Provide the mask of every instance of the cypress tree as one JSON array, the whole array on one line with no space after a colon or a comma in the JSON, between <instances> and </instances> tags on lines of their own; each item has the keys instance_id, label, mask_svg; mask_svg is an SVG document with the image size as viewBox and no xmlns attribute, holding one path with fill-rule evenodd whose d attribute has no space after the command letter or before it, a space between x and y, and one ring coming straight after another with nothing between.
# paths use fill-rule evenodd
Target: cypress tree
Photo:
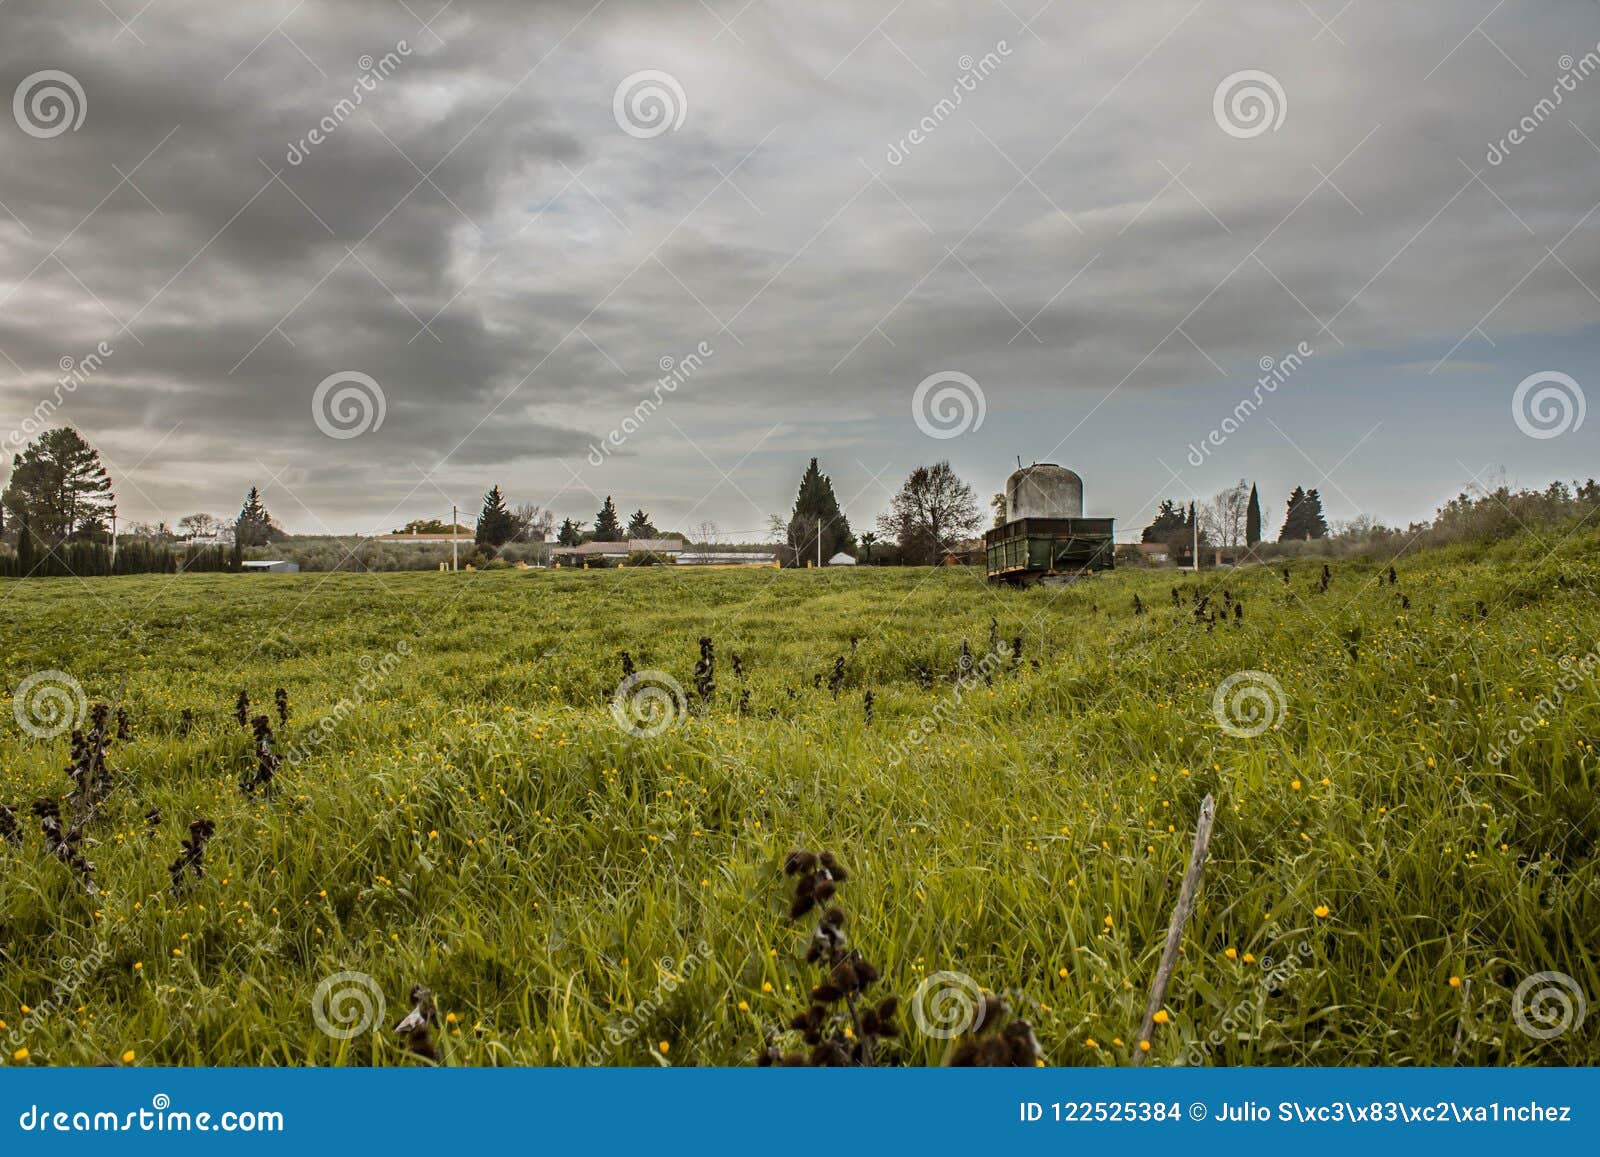
<instances>
[{"instance_id":1,"label":"cypress tree","mask_svg":"<svg viewBox=\"0 0 1600 1157\"><path fill-rule=\"evenodd\" d=\"M1253 548L1261 541L1261 510L1256 486L1252 483L1246 514L1246 525L1245 534L1247 546Z\"/></svg>"}]
</instances>

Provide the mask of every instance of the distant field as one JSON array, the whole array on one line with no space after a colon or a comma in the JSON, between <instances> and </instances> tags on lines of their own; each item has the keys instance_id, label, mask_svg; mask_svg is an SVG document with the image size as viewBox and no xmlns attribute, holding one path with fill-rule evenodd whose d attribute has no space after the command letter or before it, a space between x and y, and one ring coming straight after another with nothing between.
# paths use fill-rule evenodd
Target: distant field
<instances>
[{"instance_id":1,"label":"distant field","mask_svg":"<svg viewBox=\"0 0 1600 1157\"><path fill-rule=\"evenodd\" d=\"M1546 1040L1517 1027L1561 1022L1548 980L1514 993L1533 974L1560 973L1600 1000L1595 646L1600 640L1600 534L1516 540L1481 554L1455 549L1403 560L1394 586L1379 565L1337 562L1325 593L1319 563L1201 575L1122 570L1070 589L993 592L973 570L479 572L475 574L196 576L9 582L0 587L0 801L17 811L22 844L0 844L0 1061L18 1063L314 1064L415 1064L392 1031L418 982L437 996L443 1064L743 1064L798 1010L818 973L801 959L811 924L789 922L783 858L793 847L831 848L852 872L841 894L854 940L904 1002L893 1061L939 1063L948 1042L917 1027L913 999L924 979L948 971L1010 996L1054 1065L1127 1064L1203 795L1219 801L1211 862L1149 1060L1169 1064L1492 1064L1600 1062L1600 1013ZM68 793L69 738L33 739L17 726L11 696L38 671L66 672L96 701L125 706L132 737L109 743L112 789L87 830L96 896L46 850L30 804ZM687 708L657 737L629 735L612 715L622 653L681 684ZM317 1027L318 985L340 973L363 973L386 1004L376 1030L338 1039ZM273 721L281 793L267 801L239 789L256 765L250 734L233 718L240 689ZM202 878L174 897L167 874L192 819L215 821ZM962 980L942 977L922 989L930 1017L961 995ZM695 687L700 637L714 640L714 690ZM1250 674L1219 716L1213 694L1235 672ZM1251 689L1275 723L1249 737ZM965 689L955 680L964 640L974 663ZM1193 598L1204 590L1217 622L1197 621ZM286 727L272 705L280 686L290 701ZM1519 744L1509 734L1543 700Z\"/></svg>"}]
</instances>

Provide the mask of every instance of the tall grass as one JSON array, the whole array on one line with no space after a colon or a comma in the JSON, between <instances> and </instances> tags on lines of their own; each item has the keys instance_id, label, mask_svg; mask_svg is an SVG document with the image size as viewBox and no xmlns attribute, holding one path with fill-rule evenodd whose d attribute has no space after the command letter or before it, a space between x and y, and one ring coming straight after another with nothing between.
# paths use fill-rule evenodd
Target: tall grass
<instances>
[{"instance_id":1,"label":"tall grass","mask_svg":"<svg viewBox=\"0 0 1600 1157\"><path fill-rule=\"evenodd\" d=\"M1518 1031L1512 996L1525 976L1556 970L1600 1000L1594 738L1600 690L1585 678L1497 763L1508 730L1600 640L1600 534L1541 543L1529 537L1405 558L1392 588L1380 563L1337 562L1324 595L1320 562L1219 573L1117 572L1071 588L995 592L972 570L482 572L456 575L161 576L0 584L0 686L47 668L72 673L93 703L121 698L134 734L107 747L116 785L88 828L98 895L47 854L27 805L67 791L68 738L29 739L0 702L0 802L16 809L24 842L0 842L0 1042L5 1063L331 1064L420 1063L391 1030L419 983L438 1000L442 1064L749 1064L816 979L788 913L783 859L795 847L831 847L850 865L850 935L908 1006L921 980L951 970L1007 995L1054 1065L1126 1063L1203 795L1219 800L1210 861L1151 1063L1308 1064L1595 1063L1598 1016L1548 1041ZM609 710L623 651L685 687L686 714L654 739L627 734ZM366 974L388 1005L376 1030L341 1039L318 1030L312 1007L320 982L343 971ZM1222 731L1212 705L1217 686L1237 671L1266 671L1282 685L1285 712L1254 739ZM263 712L281 686L292 704L271 799L239 790L258 763L253 737L233 719L239 689ZM200 878L175 895L168 868L196 818L215 822ZM917 1031L909 1006L887 1060L938 1064L948 1043ZM981 660L989 638L1022 640L1022 653L955 679L963 644ZM709 707L694 690L700 638L714 639L717 678ZM1194 593L1244 602L1244 619L1196 620Z\"/></svg>"}]
</instances>

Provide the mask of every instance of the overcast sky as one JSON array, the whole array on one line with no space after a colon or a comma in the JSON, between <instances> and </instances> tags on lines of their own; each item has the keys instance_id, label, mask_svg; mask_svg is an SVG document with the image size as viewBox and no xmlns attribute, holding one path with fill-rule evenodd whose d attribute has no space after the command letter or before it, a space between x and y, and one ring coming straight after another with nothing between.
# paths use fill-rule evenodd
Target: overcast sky
<instances>
[{"instance_id":1,"label":"overcast sky","mask_svg":"<svg viewBox=\"0 0 1600 1157\"><path fill-rule=\"evenodd\" d=\"M7 460L43 403L107 456L124 520L235 512L248 485L260 484L278 520L300 533L374 531L476 505L489 485L589 521L606 493L668 530L711 521L746 538L789 507L806 458L818 454L857 530L866 528L911 466L947 457L986 497L1019 459L1063 462L1085 477L1087 513L1117 516L1121 538L1135 537L1159 498L1205 496L1241 476L1260 484L1270 537L1292 485L1320 486L1331 518L1420 519L1476 478L1530 485L1599 473L1600 416L1577 419L1600 374L1600 7L1589 0L1527 2L916 0L600 0L310 0L231 5L195 0L8 0L0 6L0 194L0 428ZM1305 343L1304 363L1263 391L1261 365ZM657 379L697 349L709 351L666 390ZM61 366L110 350L66 390Z\"/></svg>"}]
</instances>

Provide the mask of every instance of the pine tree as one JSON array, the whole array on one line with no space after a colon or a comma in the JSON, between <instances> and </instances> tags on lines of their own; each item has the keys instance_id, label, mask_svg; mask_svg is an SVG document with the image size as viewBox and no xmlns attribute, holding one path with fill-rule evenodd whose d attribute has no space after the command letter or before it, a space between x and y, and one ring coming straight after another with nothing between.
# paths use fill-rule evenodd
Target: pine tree
<instances>
[{"instance_id":1,"label":"pine tree","mask_svg":"<svg viewBox=\"0 0 1600 1157\"><path fill-rule=\"evenodd\" d=\"M252 547L266 545L285 536L265 507L258 488L252 485L247 494L235 523L235 543L241 547Z\"/></svg>"},{"instance_id":2,"label":"pine tree","mask_svg":"<svg viewBox=\"0 0 1600 1157\"><path fill-rule=\"evenodd\" d=\"M1256 486L1252 483L1246 515L1246 529L1245 534L1247 546L1253 548L1261 541L1261 510Z\"/></svg>"},{"instance_id":3,"label":"pine tree","mask_svg":"<svg viewBox=\"0 0 1600 1157\"><path fill-rule=\"evenodd\" d=\"M27 577L32 573L35 566L35 546L28 513L25 511L21 514L17 545L18 573L20 577Z\"/></svg>"},{"instance_id":4,"label":"pine tree","mask_svg":"<svg viewBox=\"0 0 1600 1157\"><path fill-rule=\"evenodd\" d=\"M623 537L622 527L612 497L608 495L605 499L602 507L597 515L592 541L609 542L621 541Z\"/></svg>"},{"instance_id":5,"label":"pine tree","mask_svg":"<svg viewBox=\"0 0 1600 1157\"><path fill-rule=\"evenodd\" d=\"M104 540L104 529L116 512L112 485L97 452L70 426L45 431L12 460L13 472L0 501L18 523L25 518L38 544L47 550L73 539Z\"/></svg>"},{"instance_id":6,"label":"pine tree","mask_svg":"<svg viewBox=\"0 0 1600 1157\"><path fill-rule=\"evenodd\" d=\"M496 484L485 496L476 527L475 540L478 545L498 548L510 540L516 532L516 522L499 488Z\"/></svg>"},{"instance_id":7,"label":"pine tree","mask_svg":"<svg viewBox=\"0 0 1600 1157\"><path fill-rule=\"evenodd\" d=\"M805 560L815 560L819 553L824 562L840 551L854 552L856 543L847 519L840 509L828 476L821 474L817 458L812 458L799 486L792 514L787 529L787 540L801 566Z\"/></svg>"},{"instance_id":8,"label":"pine tree","mask_svg":"<svg viewBox=\"0 0 1600 1157\"><path fill-rule=\"evenodd\" d=\"M631 517L627 526L627 539L654 539L660 537L659 532L652 523L648 514L641 509L635 511Z\"/></svg>"},{"instance_id":9,"label":"pine tree","mask_svg":"<svg viewBox=\"0 0 1600 1157\"><path fill-rule=\"evenodd\" d=\"M1326 537L1328 530L1319 493L1316 489L1305 490L1297 486L1289 497L1283 527L1280 533L1280 541L1296 541Z\"/></svg>"},{"instance_id":10,"label":"pine tree","mask_svg":"<svg viewBox=\"0 0 1600 1157\"><path fill-rule=\"evenodd\" d=\"M581 544L583 540L580 523L574 522L571 518L564 519L557 536L557 544L566 547L575 547Z\"/></svg>"},{"instance_id":11,"label":"pine tree","mask_svg":"<svg viewBox=\"0 0 1600 1157\"><path fill-rule=\"evenodd\" d=\"M1279 541L1290 541L1304 538L1304 533L1297 533L1299 512L1304 502L1305 492L1302 487L1296 486L1287 500L1285 517L1279 535Z\"/></svg>"},{"instance_id":12,"label":"pine tree","mask_svg":"<svg viewBox=\"0 0 1600 1157\"><path fill-rule=\"evenodd\" d=\"M1172 499L1163 499L1155 518L1142 532L1141 541L1148 543L1169 543L1173 541L1177 532L1183 532L1186 527L1185 515Z\"/></svg>"},{"instance_id":13,"label":"pine tree","mask_svg":"<svg viewBox=\"0 0 1600 1157\"><path fill-rule=\"evenodd\" d=\"M1305 497L1305 515L1306 537L1313 539L1326 538L1329 528L1325 518L1319 491L1314 488L1307 491Z\"/></svg>"}]
</instances>

